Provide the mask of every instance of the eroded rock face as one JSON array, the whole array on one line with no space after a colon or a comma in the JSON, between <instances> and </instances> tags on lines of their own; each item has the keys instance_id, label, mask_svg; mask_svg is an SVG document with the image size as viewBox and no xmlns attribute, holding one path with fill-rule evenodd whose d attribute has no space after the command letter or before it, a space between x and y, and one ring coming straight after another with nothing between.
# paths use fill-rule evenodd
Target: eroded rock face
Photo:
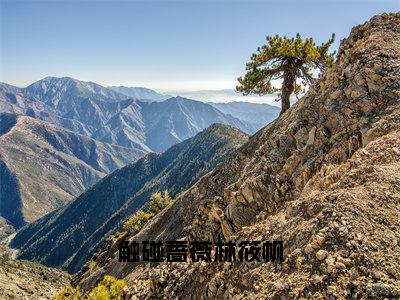
<instances>
[{"instance_id":1,"label":"eroded rock face","mask_svg":"<svg viewBox=\"0 0 400 300\"><path fill-rule=\"evenodd\" d=\"M165 210L132 239L137 240L165 240L183 238L189 240L264 240L283 239L285 244L285 260L282 265L254 263L224 264L163 264L154 266L117 263L114 257L93 274L84 274L81 282L84 288L92 287L105 274L123 277L130 283L132 294L140 298L150 296L187 298L194 296L201 298L271 298L275 296L315 298L340 297L370 297L374 298L400 297L400 222L398 217L400 213L400 78L400 13L378 15L365 24L355 27L348 38L342 41L337 62L310 90L301 100L277 120L259 132L232 157L204 177L190 189L183 193L169 209ZM150 284L149 270L156 274L158 284Z\"/></svg>"}]
</instances>

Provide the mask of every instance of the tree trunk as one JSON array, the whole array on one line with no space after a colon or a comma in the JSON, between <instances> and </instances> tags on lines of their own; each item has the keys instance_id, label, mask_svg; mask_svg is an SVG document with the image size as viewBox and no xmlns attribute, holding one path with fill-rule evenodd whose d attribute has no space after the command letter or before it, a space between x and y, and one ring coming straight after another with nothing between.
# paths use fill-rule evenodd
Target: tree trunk
<instances>
[{"instance_id":1,"label":"tree trunk","mask_svg":"<svg viewBox=\"0 0 400 300\"><path fill-rule=\"evenodd\" d=\"M281 110L280 114L282 115L284 112L290 108L290 97L294 90L294 88L296 77L296 69L289 66L284 72L284 78L282 87L281 100Z\"/></svg>"}]
</instances>

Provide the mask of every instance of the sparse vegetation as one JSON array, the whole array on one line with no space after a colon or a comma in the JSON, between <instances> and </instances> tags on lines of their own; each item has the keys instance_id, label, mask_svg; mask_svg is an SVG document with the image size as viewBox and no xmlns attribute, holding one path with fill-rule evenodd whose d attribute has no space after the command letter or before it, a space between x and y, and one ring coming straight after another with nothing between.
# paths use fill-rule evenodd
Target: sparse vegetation
<instances>
[{"instance_id":1,"label":"sparse vegetation","mask_svg":"<svg viewBox=\"0 0 400 300\"><path fill-rule=\"evenodd\" d=\"M92 259L90 259L86 264L89 268L91 270L95 269L96 265L96 262Z\"/></svg>"},{"instance_id":2,"label":"sparse vegetation","mask_svg":"<svg viewBox=\"0 0 400 300\"><path fill-rule=\"evenodd\" d=\"M125 281L121 280L118 279L112 276L106 275L105 274L103 281L99 283L97 287L92 290L88 295L89 300L90 299L99 300L121 300L123 296L123 288L127 285Z\"/></svg>"},{"instance_id":3,"label":"sparse vegetation","mask_svg":"<svg viewBox=\"0 0 400 300\"><path fill-rule=\"evenodd\" d=\"M137 210L133 215L129 217L125 223L123 224L123 228L128 232L131 234L134 234L139 231L142 227L148 220L154 216L153 214L147 213L142 210Z\"/></svg>"},{"instance_id":4,"label":"sparse vegetation","mask_svg":"<svg viewBox=\"0 0 400 300\"><path fill-rule=\"evenodd\" d=\"M161 211L163 209L172 203L173 199L170 197L169 192L168 190L164 190L161 194L161 192L156 192L152 194L149 201L147 205L148 209L151 214L155 215Z\"/></svg>"},{"instance_id":5,"label":"sparse vegetation","mask_svg":"<svg viewBox=\"0 0 400 300\"><path fill-rule=\"evenodd\" d=\"M84 296L81 291L79 286L75 288L71 285L66 286L55 295L54 300L81 300L85 299L96 300L123 300L123 290L125 286L127 286L126 282L109 275L105 275L103 280L97 285L97 287L90 291L87 296Z\"/></svg>"},{"instance_id":6,"label":"sparse vegetation","mask_svg":"<svg viewBox=\"0 0 400 300\"><path fill-rule=\"evenodd\" d=\"M158 191L151 194L149 201L146 208L147 212L140 210L136 211L133 215L128 218L123 225L123 228L132 235L136 233L143 227L146 222L157 214L163 209L172 203L174 201L170 195L168 190L164 190L163 192Z\"/></svg>"}]
</instances>

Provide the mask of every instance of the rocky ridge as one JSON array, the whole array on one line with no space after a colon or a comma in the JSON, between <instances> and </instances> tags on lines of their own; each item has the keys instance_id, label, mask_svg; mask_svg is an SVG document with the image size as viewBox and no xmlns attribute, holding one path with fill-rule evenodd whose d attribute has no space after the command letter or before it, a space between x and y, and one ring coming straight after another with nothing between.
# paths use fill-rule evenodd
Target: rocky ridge
<instances>
[{"instance_id":1,"label":"rocky ridge","mask_svg":"<svg viewBox=\"0 0 400 300\"><path fill-rule=\"evenodd\" d=\"M124 278L129 283L132 299L156 297L163 298L209 298L260 299L281 297L306 299L347 298L400 298L400 223L399 219L400 187L399 183L400 147L400 13L377 15L369 21L352 29L350 36L341 42L337 61L297 104L278 119L257 133L228 160L198 181L195 185L180 195L174 204L148 223L132 240L170 240L183 238L189 240L266 240L283 239L285 261L280 265L269 263L232 263L214 264L204 263L147 265L117 262L114 254L94 272L87 272L76 278L85 289L90 288L106 274Z\"/></svg>"}]
</instances>

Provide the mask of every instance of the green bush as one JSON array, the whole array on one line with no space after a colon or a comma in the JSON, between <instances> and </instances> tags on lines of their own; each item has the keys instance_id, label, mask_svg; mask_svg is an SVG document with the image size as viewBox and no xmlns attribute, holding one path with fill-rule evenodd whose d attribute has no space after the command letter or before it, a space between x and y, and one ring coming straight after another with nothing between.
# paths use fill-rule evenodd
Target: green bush
<instances>
[{"instance_id":1,"label":"green bush","mask_svg":"<svg viewBox=\"0 0 400 300\"><path fill-rule=\"evenodd\" d=\"M123 293L123 289L126 285L126 281L120 280L112 276L106 275L105 274L103 281L99 283L97 287L92 290L88 295L89 299L98 300L122 300Z\"/></svg>"},{"instance_id":2,"label":"green bush","mask_svg":"<svg viewBox=\"0 0 400 300\"><path fill-rule=\"evenodd\" d=\"M155 192L151 194L147 207L148 212L141 210L137 211L132 215L124 222L123 227L125 231L132 235L138 232L144 225L147 221L153 217L163 209L169 205L174 201L170 196L168 190L164 190L163 192Z\"/></svg>"},{"instance_id":3,"label":"green bush","mask_svg":"<svg viewBox=\"0 0 400 300\"><path fill-rule=\"evenodd\" d=\"M123 300L123 290L125 286L127 286L126 282L118 279L112 276L105 275L103 280L97 285L97 287L90 291L87 296L83 296L78 285L77 289L70 285L65 287L60 291L55 294L54 300Z\"/></svg>"},{"instance_id":4,"label":"green bush","mask_svg":"<svg viewBox=\"0 0 400 300\"><path fill-rule=\"evenodd\" d=\"M138 210L131 216L127 219L123 225L124 229L131 234L134 234L139 231L148 220L153 217L153 214L144 212L143 210Z\"/></svg>"},{"instance_id":5,"label":"green bush","mask_svg":"<svg viewBox=\"0 0 400 300\"><path fill-rule=\"evenodd\" d=\"M149 201L147 205L148 209L151 214L155 215L158 213L173 202L173 200L170 196L168 190L164 190L161 194L161 192L156 192L152 194Z\"/></svg>"}]
</instances>

